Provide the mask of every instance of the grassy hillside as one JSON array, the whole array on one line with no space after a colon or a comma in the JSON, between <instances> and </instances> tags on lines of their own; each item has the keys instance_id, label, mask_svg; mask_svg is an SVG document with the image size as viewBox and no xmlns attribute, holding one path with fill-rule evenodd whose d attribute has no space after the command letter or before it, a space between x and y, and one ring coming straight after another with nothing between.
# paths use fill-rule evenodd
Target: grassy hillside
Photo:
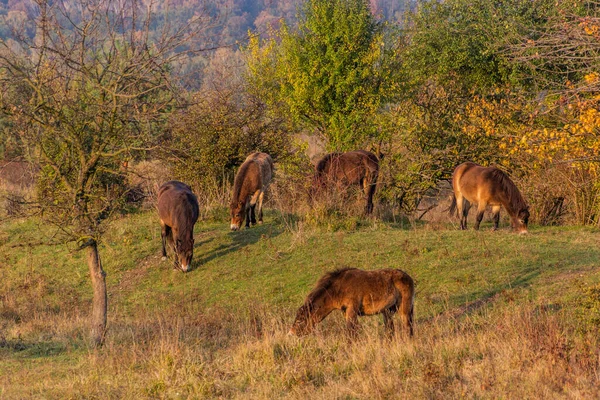
<instances>
[{"instance_id":1,"label":"grassy hillside","mask_svg":"<svg viewBox=\"0 0 600 400\"><path fill-rule=\"evenodd\" d=\"M273 216L263 226L232 233L226 223L198 223L195 232L196 245L192 272L185 274L171 269L170 262L160 260L160 230L153 211L125 216L114 224L101 250L109 287L109 331L105 348L93 351L86 342L91 293L83 256L64 245L44 245L52 240L52 231L32 219L4 222L0 228L0 398L202 398L206 397L241 398L315 398L482 397L598 397L600 393L600 267L600 230L576 227L534 227L528 236L518 236L508 231L460 231L423 226L409 229L373 222L355 231L331 232L302 228L289 231ZM361 318L362 333L354 343L346 340L342 315L336 314L325 320L315 335L299 338L286 336L297 308L321 273L343 266L371 269L392 267L406 270L417 282L415 339L385 340L380 316Z\"/></svg>"}]
</instances>

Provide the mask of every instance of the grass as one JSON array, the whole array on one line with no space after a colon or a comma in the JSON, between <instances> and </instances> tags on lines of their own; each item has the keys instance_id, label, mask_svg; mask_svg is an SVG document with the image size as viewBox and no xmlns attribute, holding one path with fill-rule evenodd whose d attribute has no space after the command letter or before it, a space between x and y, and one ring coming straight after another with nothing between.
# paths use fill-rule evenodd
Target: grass
<instances>
[{"instance_id":1,"label":"grass","mask_svg":"<svg viewBox=\"0 0 600 400\"><path fill-rule=\"evenodd\" d=\"M426 225L408 229L377 222L367 223L353 231L287 230L271 215L263 226L231 233L226 223L201 222L196 225L193 271L186 274L173 270L169 262L160 260L160 230L153 211L127 215L112 225L100 250L107 276L109 299L109 330L105 347L95 351L86 344L91 291L83 256L64 245L47 245L53 231L33 219L4 222L0 229L0 398L402 398L406 397L429 398L591 398L600 396L600 304L593 291L600 288L600 230L582 227L534 227L527 237L518 236L508 231L459 231ZM298 307L321 273L343 266L369 269L399 267L416 279L416 339L385 340L381 317L361 318L362 330L359 340L348 343L341 314L327 317L316 334L301 339L285 335Z\"/></svg>"}]
</instances>

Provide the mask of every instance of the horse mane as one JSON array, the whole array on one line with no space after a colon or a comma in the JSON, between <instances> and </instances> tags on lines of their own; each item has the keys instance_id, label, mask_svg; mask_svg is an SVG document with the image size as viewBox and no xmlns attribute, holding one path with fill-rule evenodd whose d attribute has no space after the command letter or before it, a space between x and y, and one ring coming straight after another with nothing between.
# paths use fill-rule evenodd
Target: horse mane
<instances>
[{"instance_id":1,"label":"horse mane","mask_svg":"<svg viewBox=\"0 0 600 400\"><path fill-rule=\"evenodd\" d=\"M505 172L495 167L493 167L490 174L490 178L499 184L501 188L506 194L508 198L508 203L513 210L514 213L518 213L521 209L527 208L527 204L520 192L514 183Z\"/></svg>"},{"instance_id":2,"label":"horse mane","mask_svg":"<svg viewBox=\"0 0 600 400\"><path fill-rule=\"evenodd\" d=\"M242 189L245 178L251 165L253 161L248 160L241 165L239 170L234 180L234 184L233 189L231 204L234 205L238 202L240 197L240 193Z\"/></svg>"},{"instance_id":3,"label":"horse mane","mask_svg":"<svg viewBox=\"0 0 600 400\"><path fill-rule=\"evenodd\" d=\"M319 296L329 289L330 289L335 280L342 274L349 270L353 270L357 268L345 267L332 271L328 272L321 277L316 283L314 288L308 295L306 299L306 303L311 303Z\"/></svg>"}]
</instances>

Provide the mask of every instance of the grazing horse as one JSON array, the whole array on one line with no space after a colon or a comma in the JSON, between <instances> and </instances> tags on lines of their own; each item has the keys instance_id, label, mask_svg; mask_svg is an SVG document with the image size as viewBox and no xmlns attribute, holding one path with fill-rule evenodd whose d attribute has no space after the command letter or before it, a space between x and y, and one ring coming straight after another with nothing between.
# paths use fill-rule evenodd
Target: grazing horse
<instances>
[{"instance_id":1,"label":"grazing horse","mask_svg":"<svg viewBox=\"0 0 600 400\"><path fill-rule=\"evenodd\" d=\"M230 206L231 222L230 228L234 231L240 229L246 217L246 228L250 228L250 224L256 224L255 208L258 204L258 223L263 223L263 211L262 209L264 194L268 187L273 176L274 170L273 161L269 154L257 152L249 155L239 169L234 181L233 192Z\"/></svg>"},{"instance_id":2,"label":"grazing horse","mask_svg":"<svg viewBox=\"0 0 600 400\"><path fill-rule=\"evenodd\" d=\"M187 272L191 265L194 241L193 234L193 229L199 215L199 208L197 199L188 185L178 181L170 181L163 184L159 189L157 207L161 225L162 251L163 260L167 258L166 247L167 242L175 254L175 268L180 268L183 272Z\"/></svg>"},{"instance_id":3,"label":"grazing horse","mask_svg":"<svg viewBox=\"0 0 600 400\"><path fill-rule=\"evenodd\" d=\"M373 210L373 198L376 188L379 166L379 161L376 155L370 152L362 150L357 150L344 153L331 153L324 156L317 164L313 187L313 194L316 189L335 184L341 186L359 185L366 197L365 214L370 214Z\"/></svg>"},{"instance_id":4,"label":"grazing horse","mask_svg":"<svg viewBox=\"0 0 600 400\"><path fill-rule=\"evenodd\" d=\"M327 273L320 278L315 287L309 294L304 303L299 309L292 327L289 333L300 336L310 333L316 325L334 310L338 309L344 312L349 333L354 336L358 327L358 316L371 315L382 313L386 329L389 335L393 335L394 329L392 317L399 309L402 322L409 335L413 336L413 318L415 286L412 278L401 270L389 269L366 271L354 268L346 268Z\"/></svg>"},{"instance_id":5,"label":"grazing horse","mask_svg":"<svg viewBox=\"0 0 600 400\"><path fill-rule=\"evenodd\" d=\"M491 205L494 222L494 230L498 229L500 217L499 213L502 205L510 215L512 227L520 233L527 233L527 225L530 214L528 206L518 189L506 173L495 167L484 167L472 162L465 162L456 167L453 173L452 182L454 193L450 211L451 216L457 209L457 214L461 219L461 229L467 229L467 218L470 206L470 202L478 204L478 213L474 229L479 229L487 204Z\"/></svg>"}]
</instances>

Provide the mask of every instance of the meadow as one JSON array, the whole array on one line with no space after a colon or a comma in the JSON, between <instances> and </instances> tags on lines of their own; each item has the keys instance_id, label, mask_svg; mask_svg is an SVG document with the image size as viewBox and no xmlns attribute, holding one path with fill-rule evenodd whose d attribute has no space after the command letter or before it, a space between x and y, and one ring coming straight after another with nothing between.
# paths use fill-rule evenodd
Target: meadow
<instances>
[{"instance_id":1,"label":"meadow","mask_svg":"<svg viewBox=\"0 0 600 400\"><path fill-rule=\"evenodd\" d=\"M600 229L569 226L546 227L533 226L527 236L514 235L506 226L494 233L486 223L480 231L459 231L453 224L395 224L366 219L343 231L294 223L271 211L264 225L231 233L227 221L197 222L193 270L185 274L172 269L171 263L160 259L160 229L154 210L127 214L111 225L100 250L107 276L109 298L108 329L105 346L96 350L87 342L91 292L84 256L68 245L55 242L52 229L33 218L0 222L0 399L33 398L235 398L362 399L415 398L600 398ZM334 313L321 324L315 334L299 338L286 335L297 309L320 275L345 265L366 269L401 268L417 281L415 338L411 340L400 334L390 340L384 335L382 317L362 317L359 339L348 341L341 313Z\"/></svg>"}]
</instances>

